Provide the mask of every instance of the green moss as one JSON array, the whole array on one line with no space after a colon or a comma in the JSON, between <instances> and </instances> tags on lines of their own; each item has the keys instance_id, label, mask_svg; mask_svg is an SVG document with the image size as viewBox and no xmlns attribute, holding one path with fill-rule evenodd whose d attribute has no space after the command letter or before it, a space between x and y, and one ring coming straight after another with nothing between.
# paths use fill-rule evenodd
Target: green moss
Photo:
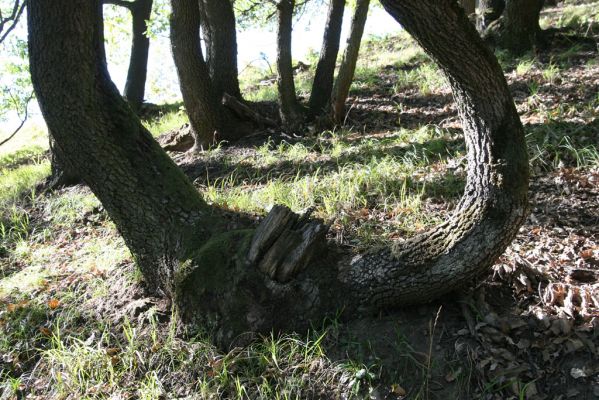
<instances>
[{"instance_id":1,"label":"green moss","mask_svg":"<svg viewBox=\"0 0 599 400\"><path fill-rule=\"evenodd\" d=\"M226 232L215 235L196 251L190 253L187 260L183 263L175 278L175 284L178 289L184 290L192 285L195 290L206 290L217 291L225 289L230 286L230 281L236 277L235 270L246 255L250 245L254 230L248 229Z\"/></svg>"}]
</instances>

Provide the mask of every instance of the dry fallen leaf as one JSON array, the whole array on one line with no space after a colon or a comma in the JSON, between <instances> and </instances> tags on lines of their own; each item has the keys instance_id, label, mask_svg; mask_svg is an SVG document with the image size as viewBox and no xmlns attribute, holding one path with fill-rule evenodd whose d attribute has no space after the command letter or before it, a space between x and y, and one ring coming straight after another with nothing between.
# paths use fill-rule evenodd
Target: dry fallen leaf
<instances>
[{"instance_id":1,"label":"dry fallen leaf","mask_svg":"<svg viewBox=\"0 0 599 400\"><path fill-rule=\"evenodd\" d=\"M119 353L119 349L117 348L107 348L105 351L108 356L114 356Z\"/></svg>"},{"instance_id":2,"label":"dry fallen leaf","mask_svg":"<svg viewBox=\"0 0 599 400\"><path fill-rule=\"evenodd\" d=\"M60 305L60 301L57 299L54 298L48 301L48 307L53 310L59 307Z\"/></svg>"},{"instance_id":3,"label":"dry fallen leaf","mask_svg":"<svg viewBox=\"0 0 599 400\"><path fill-rule=\"evenodd\" d=\"M407 393L405 389L398 384L392 384L391 387L391 392L396 395L402 397L406 396Z\"/></svg>"},{"instance_id":4,"label":"dry fallen leaf","mask_svg":"<svg viewBox=\"0 0 599 400\"><path fill-rule=\"evenodd\" d=\"M39 331L45 336L52 336L52 332L49 328L45 327L41 326L43 327L39 327Z\"/></svg>"}]
</instances>

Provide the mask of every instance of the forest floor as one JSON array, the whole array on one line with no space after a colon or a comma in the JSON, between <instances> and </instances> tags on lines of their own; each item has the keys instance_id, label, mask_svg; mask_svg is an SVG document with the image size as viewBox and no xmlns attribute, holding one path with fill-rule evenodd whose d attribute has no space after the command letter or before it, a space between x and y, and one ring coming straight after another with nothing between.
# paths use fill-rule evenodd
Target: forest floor
<instances>
[{"instance_id":1,"label":"forest floor","mask_svg":"<svg viewBox=\"0 0 599 400\"><path fill-rule=\"evenodd\" d=\"M142 279L113 224L88 188L80 185L51 192L42 189L50 168L46 147L26 143L46 140L43 130L31 130L0 155L0 399L93 398L120 399L211 398L530 399L599 399L599 55L599 2L571 2L544 12L544 25L582 36L587 40L557 39L551 48L516 58L497 51L527 133L531 167L530 216L513 243L482 282L430 304L349 322L333 319L322 322L308 333L266 337L246 346L223 352L210 345L209 333L191 336L177 323L167 303L144 294ZM437 224L457 203L465 182L465 152L459 119L448 88L441 74L408 36L369 39L364 45L343 128L322 132L314 126L302 137L275 131L260 132L238 143L218 146L196 157L186 153L170 153L210 203L259 221L273 204L284 204L298 212L310 207L331 226L328 239L355 251L392 240L400 240ZM265 71L247 71L243 88L248 99L272 102L275 92ZM175 111L145 122L156 136L185 123L183 113ZM307 88L311 71L298 73L298 88Z\"/></svg>"}]
</instances>

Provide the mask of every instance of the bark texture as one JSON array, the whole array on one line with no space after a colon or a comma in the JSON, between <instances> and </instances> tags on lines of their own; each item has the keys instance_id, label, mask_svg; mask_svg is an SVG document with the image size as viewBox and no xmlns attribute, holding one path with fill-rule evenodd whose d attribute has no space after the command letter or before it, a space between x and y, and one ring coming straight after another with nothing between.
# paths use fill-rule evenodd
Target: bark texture
<instances>
[{"instance_id":1,"label":"bark texture","mask_svg":"<svg viewBox=\"0 0 599 400\"><path fill-rule=\"evenodd\" d=\"M180 83L180 87L196 143L195 149L209 146L215 143L222 134L221 130L222 122L222 110L211 81L207 64L204 59L200 43L200 11L197 0L171 0L172 11L170 21L172 51Z\"/></svg>"},{"instance_id":2,"label":"bark texture","mask_svg":"<svg viewBox=\"0 0 599 400\"><path fill-rule=\"evenodd\" d=\"M81 177L76 171L76 169L72 167L66 158L63 152L56 143L51 133L49 133L49 141L51 164L51 174L46 183L48 188L52 190L81 183Z\"/></svg>"},{"instance_id":3,"label":"bark texture","mask_svg":"<svg viewBox=\"0 0 599 400\"><path fill-rule=\"evenodd\" d=\"M296 96L294 79L292 61L292 29L293 15L295 4L295 0L280 0L277 6L277 70L278 98L280 118L284 127L290 130L295 130L303 120L303 111Z\"/></svg>"},{"instance_id":4,"label":"bark texture","mask_svg":"<svg viewBox=\"0 0 599 400\"><path fill-rule=\"evenodd\" d=\"M224 92L239 99L242 98L239 86L238 75L236 28L235 16L232 4L230 0L199 0L202 16L202 28L206 44L206 58L215 94L220 100Z\"/></svg>"},{"instance_id":5,"label":"bark texture","mask_svg":"<svg viewBox=\"0 0 599 400\"><path fill-rule=\"evenodd\" d=\"M43 116L57 144L99 199L118 228L137 261L151 290L158 293L171 294L173 277L185 252L195 221L207 213L207 207L187 178L159 146L123 99L109 77L103 53L101 14L101 3L97 0L31 0L28 5L29 52L32 80ZM194 238L202 238L206 232L195 229Z\"/></svg>"},{"instance_id":6,"label":"bark texture","mask_svg":"<svg viewBox=\"0 0 599 400\"><path fill-rule=\"evenodd\" d=\"M488 270L516 234L526 215L527 207L528 161L523 129L500 66L495 58L482 41L462 10L454 0L424 0L417 3L404 0L381 0L382 5L419 43L441 68L449 81L461 117L468 153L468 171L465 192L455 212L443 224L432 230L384 251L356 257L346 272L346 280L356 287L362 305L384 307L411 303L433 298L455 289Z\"/></svg>"},{"instance_id":7,"label":"bark texture","mask_svg":"<svg viewBox=\"0 0 599 400\"><path fill-rule=\"evenodd\" d=\"M131 4L130 9L132 17L132 43L129 67L124 92L124 96L127 100L134 111L139 112L144 100L150 42L150 38L146 35L147 25L146 21L150 20L153 0L137 0Z\"/></svg>"},{"instance_id":8,"label":"bark texture","mask_svg":"<svg viewBox=\"0 0 599 400\"><path fill-rule=\"evenodd\" d=\"M484 35L491 39L499 46L506 49L515 54L521 54L532 49L537 45L542 43L542 32L539 23L540 12L544 4L544 0L506 0L506 4L504 12L501 18L489 26Z\"/></svg>"},{"instance_id":9,"label":"bark texture","mask_svg":"<svg viewBox=\"0 0 599 400\"><path fill-rule=\"evenodd\" d=\"M349 94L355 71L359 54L360 47L365 25L367 19L370 0L357 0L355 11L351 21L350 34L347 40L346 47L343 56L334 88L331 102L332 106L333 119L335 123L342 124L345 117L345 103Z\"/></svg>"},{"instance_id":10,"label":"bark texture","mask_svg":"<svg viewBox=\"0 0 599 400\"><path fill-rule=\"evenodd\" d=\"M309 110L311 118L321 115L329 104L331 97L333 87L336 62L339 48L345 5L345 0L330 0L329 10L319 60L316 69L309 102Z\"/></svg>"}]
</instances>

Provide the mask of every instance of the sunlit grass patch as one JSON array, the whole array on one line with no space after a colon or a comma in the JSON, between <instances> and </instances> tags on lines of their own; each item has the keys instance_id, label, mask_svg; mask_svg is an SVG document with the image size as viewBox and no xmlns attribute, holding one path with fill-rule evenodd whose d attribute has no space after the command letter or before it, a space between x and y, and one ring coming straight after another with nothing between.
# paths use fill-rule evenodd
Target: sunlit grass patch
<instances>
[{"instance_id":1,"label":"sunlit grass patch","mask_svg":"<svg viewBox=\"0 0 599 400\"><path fill-rule=\"evenodd\" d=\"M153 118L149 120L142 121L144 125L150 132L155 138L171 130L180 128L180 127L189 122L188 117L184 110L177 110L179 111L168 112L163 114L158 118Z\"/></svg>"},{"instance_id":2,"label":"sunlit grass patch","mask_svg":"<svg viewBox=\"0 0 599 400\"><path fill-rule=\"evenodd\" d=\"M0 206L6 206L8 203L16 201L19 196L25 193L30 193L35 187L38 184L50 174L50 164L49 160L40 160L42 161L20 166L11 170L4 169L0 169Z\"/></svg>"},{"instance_id":3,"label":"sunlit grass patch","mask_svg":"<svg viewBox=\"0 0 599 400\"><path fill-rule=\"evenodd\" d=\"M45 286L50 272L42 265L35 265L23 269L11 275L0 280L0 296L4 296L17 293L24 294L29 294ZM25 251L29 252L29 248L22 248L18 245L14 253L18 254ZM29 245L25 242L19 242L25 246Z\"/></svg>"},{"instance_id":4,"label":"sunlit grass patch","mask_svg":"<svg viewBox=\"0 0 599 400\"><path fill-rule=\"evenodd\" d=\"M595 1L581 4L569 4L562 8L556 19L553 15L544 16L540 20L541 28L546 29L550 27L561 28L569 28L581 33L585 34L592 30L596 30L599 26L599 2Z\"/></svg>"},{"instance_id":5,"label":"sunlit grass patch","mask_svg":"<svg viewBox=\"0 0 599 400\"><path fill-rule=\"evenodd\" d=\"M90 213L95 209L99 208L101 204L97 198L89 191L78 188L64 190L58 195L51 195L45 202L44 212L46 217L55 225L69 227L77 221L81 219L86 213Z\"/></svg>"},{"instance_id":6,"label":"sunlit grass patch","mask_svg":"<svg viewBox=\"0 0 599 400\"><path fill-rule=\"evenodd\" d=\"M445 78L437 67L430 63L426 63L408 71L400 71L398 74L398 78L394 88L396 94L400 93L407 88L412 87L417 87L420 93L424 95L428 95L448 86Z\"/></svg>"},{"instance_id":7,"label":"sunlit grass patch","mask_svg":"<svg viewBox=\"0 0 599 400\"><path fill-rule=\"evenodd\" d=\"M313 206L315 215L333 224L352 225L358 220L362 221L353 229L363 243L369 243L377 237L381 240L392 234L391 229L410 234L438 221L437 217L423 212L422 203L424 198L448 195L453 198L462 188L461 180L446 191L436 184L445 169L444 160L462 152L461 148L454 148L454 138L449 132L432 125L413 130L403 129L383 137L368 137L349 131L325 132L317 138L291 144L283 141L278 144L268 141L236 164L235 168L225 176L213 179L208 178L200 188L203 195L209 202L231 210L262 214L276 204L282 204L299 213ZM378 216L369 220L363 220L364 213Z\"/></svg>"},{"instance_id":8,"label":"sunlit grass patch","mask_svg":"<svg viewBox=\"0 0 599 400\"><path fill-rule=\"evenodd\" d=\"M41 354L40 370L48 376L50 384L40 394L51 396L75 395L79 397L104 397L117 394L155 399L165 396L199 396L203 398L241 398L262 399L285 398L310 398L315 395L354 397L360 388L360 378L356 378L354 370L364 368L357 364L351 368L347 365L333 363L327 358L322 343L328 332L310 334L304 338L296 336L268 337L257 340L247 347L237 347L226 353L219 352L204 335L183 340L176 335L177 327L176 316L172 316L170 322L160 324L151 312L144 323L133 323L126 319L116 326L99 323L82 330L73 330L73 318L67 314L64 318L56 318L49 331L48 344Z\"/></svg>"}]
</instances>

